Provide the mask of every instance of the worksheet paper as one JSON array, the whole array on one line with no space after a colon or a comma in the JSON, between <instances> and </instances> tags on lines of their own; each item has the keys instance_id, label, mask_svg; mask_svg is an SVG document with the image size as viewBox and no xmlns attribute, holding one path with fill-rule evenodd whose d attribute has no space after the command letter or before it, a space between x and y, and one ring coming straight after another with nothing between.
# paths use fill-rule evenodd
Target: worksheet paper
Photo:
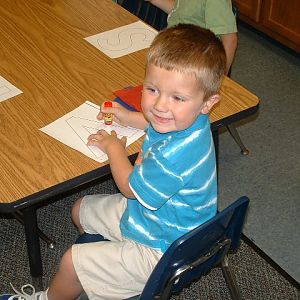
<instances>
[{"instance_id":1,"label":"worksheet paper","mask_svg":"<svg viewBox=\"0 0 300 300\"><path fill-rule=\"evenodd\" d=\"M116 123L109 125L105 125L103 120L97 120L97 116L100 110L99 106L87 100L85 103L48 125L40 129L43 132L89 157L99 162L103 162L108 159L107 155L98 148L94 146L87 146L87 140L89 135L95 133L101 129L111 132L111 130L115 130L119 138L126 136L127 138L127 147L146 133L142 130L134 128L122 126Z\"/></svg>"},{"instance_id":2,"label":"worksheet paper","mask_svg":"<svg viewBox=\"0 0 300 300\"><path fill-rule=\"evenodd\" d=\"M141 21L137 21L137 22L127 25L120 27L85 38L86 42L87 41L101 51L111 58L116 58L138 51L149 47L157 33L157 31L151 27Z\"/></svg>"},{"instance_id":3,"label":"worksheet paper","mask_svg":"<svg viewBox=\"0 0 300 300\"><path fill-rule=\"evenodd\" d=\"M1 102L8 99L13 97L22 93L22 91L17 88L4 78L1 75L0 77L0 102Z\"/></svg>"}]
</instances>

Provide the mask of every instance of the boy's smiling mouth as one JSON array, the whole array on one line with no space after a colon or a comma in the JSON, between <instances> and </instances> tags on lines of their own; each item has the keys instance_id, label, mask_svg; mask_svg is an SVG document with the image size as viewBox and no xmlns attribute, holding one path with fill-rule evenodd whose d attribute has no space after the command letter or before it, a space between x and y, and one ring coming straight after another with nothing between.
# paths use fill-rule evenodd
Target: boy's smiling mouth
<instances>
[{"instance_id":1,"label":"boy's smiling mouth","mask_svg":"<svg viewBox=\"0 0 300 300\"><path fill-rule=\"evenodd\" d=\"M174 119L172 118L170 118L162 117L154 113L152 113L154 118L156 122L161 123L168 123Z\"/></svg>"}]
</instances>

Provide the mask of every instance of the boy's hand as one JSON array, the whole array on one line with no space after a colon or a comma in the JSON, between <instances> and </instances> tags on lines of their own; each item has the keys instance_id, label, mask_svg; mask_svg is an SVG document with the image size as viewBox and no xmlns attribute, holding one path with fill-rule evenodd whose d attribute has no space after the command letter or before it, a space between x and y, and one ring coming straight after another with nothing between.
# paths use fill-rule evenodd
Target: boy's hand
<instances>
[{"instance_id":1,"label":"boy's hand","mask_svg":"<svg viewBox=\"0 0 300 300\"><path fill-rule=\"evenodd\" d=\"M102 120L104 117L104 113L109 113L113 114L113 121L121 125L126 126L137 128L144 130L148 125L148 121L144 117L143 113L131 111L127 109L120 104L114 101L112 101L112 107L104 107L103 103L100 110L100 112L97 117L97 119Z\"/></svg>"},{"instance_id":2,"label":"boy's hand","mask_svg":"<svg viewBox=\"0 0 300 300\"><path fill-rule=\"evenodd\" d=\"M112 102L113 107L104 107L104 104L101 105L100 111L97 117L97 119L102 120L104 117L104 113L109 113L113 114L113 121L117 122L119 124L124 126L128 126L128 115L130 111L118 103L114 102Z\"/></svg>"},{"instance_id":3,"label":"boy's hand","mask_svg":"<svg viewBox=\"0 0 300 300\"><path fill-rule=\"evenodd\" d=\"M91 134L88 138L87 146L95 146L99 148L104 152L107 154L112 149L119 148L117 147L125 148L126 146L126 142L127 138L123 136L120 140L117 136L117 133L113 130L109 133L102 129L95 134Z\"/></svg>"}]
</instances>

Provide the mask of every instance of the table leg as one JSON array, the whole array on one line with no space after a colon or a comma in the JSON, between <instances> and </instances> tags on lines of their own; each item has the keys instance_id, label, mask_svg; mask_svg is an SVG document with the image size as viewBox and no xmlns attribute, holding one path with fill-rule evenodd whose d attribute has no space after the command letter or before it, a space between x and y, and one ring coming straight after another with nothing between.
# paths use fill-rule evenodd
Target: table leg
<instances>
[{"instance_id":1,"label":"table leg","mask_svg":"<svg viewBox=\"0 0 300 300\"><path fill-rule=\"evenodd\" d=\"M29 207L22 210L25 230L26 241L27 245L27 249L29 261L30 271L32 277L42 277L42 264L40 247L40 243L38 233L37 218L36 209L33 207Z\"/></svg>"},{"instance_id":2,"label":"table leg","mask_svg":"<svg viewBox=\"0 0 300 300\"><path fill-rule=\"evenodd\" d=\"M45 233L38 228L38 234L41 239L46 242L48 246L50 249L54 249L55 247L55 241L50 239ZM21 211L18 210L11 213L13 217L23 225L24 225L23 215Z\"/></svg>"}]
</instances>

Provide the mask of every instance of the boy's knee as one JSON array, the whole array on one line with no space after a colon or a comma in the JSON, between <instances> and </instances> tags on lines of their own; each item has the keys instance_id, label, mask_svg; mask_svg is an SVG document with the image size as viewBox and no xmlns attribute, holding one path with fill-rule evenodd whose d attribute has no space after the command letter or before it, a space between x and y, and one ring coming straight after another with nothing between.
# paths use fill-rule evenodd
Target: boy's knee
<instances>
[{"instance_id":1,"label":"boy's knee","mask_svg":"<svg viewBox=\"0 0 300 300\"><path fill-rule=\"evenodd\" d=\"M73 267L72 252L72 248L69 248L64 254L61 260L61 264L66 266L70 266L71 264Z\"/></svg>"},{"instance_id":2,"label":"boy's knee","mask_svg":"<svg viewBox=\"0 0 300 300\"><path fill-rule=\"evenodd\" d=\"M73 262L72 253L72 247L65 252L61 260L60 265L60 272L63 274L68 274L68 276L72 277L74 281L75 280L78 281L78 279Z\"/></svg>"},{"instance_id":3,"label":"boy's knee","mask_svg":"<svg viewBox=\"0 0 300 300\"><path fill-rule=\"evenodd\" d=\"M64 254L61 259L60 263L59 268L60 273L64 273L66 274L72 272L74 269L72 255L72 248L69 248Z\"/></svg>"},{"instance_id":4,"label":"boy's knee","mask_svg":"<svg viewBox=\"0 0 300 300\"><path fill-rule=\"evenodd\" d=\"M72 219L75 225L79 230L80 232L82 228L83 227L81 227L79 214L81 202L82 202L82 198L81 198L77 200L76 201L73 206L72 209L71 213L72 217Z\"/></svg>"}]
</instances>

